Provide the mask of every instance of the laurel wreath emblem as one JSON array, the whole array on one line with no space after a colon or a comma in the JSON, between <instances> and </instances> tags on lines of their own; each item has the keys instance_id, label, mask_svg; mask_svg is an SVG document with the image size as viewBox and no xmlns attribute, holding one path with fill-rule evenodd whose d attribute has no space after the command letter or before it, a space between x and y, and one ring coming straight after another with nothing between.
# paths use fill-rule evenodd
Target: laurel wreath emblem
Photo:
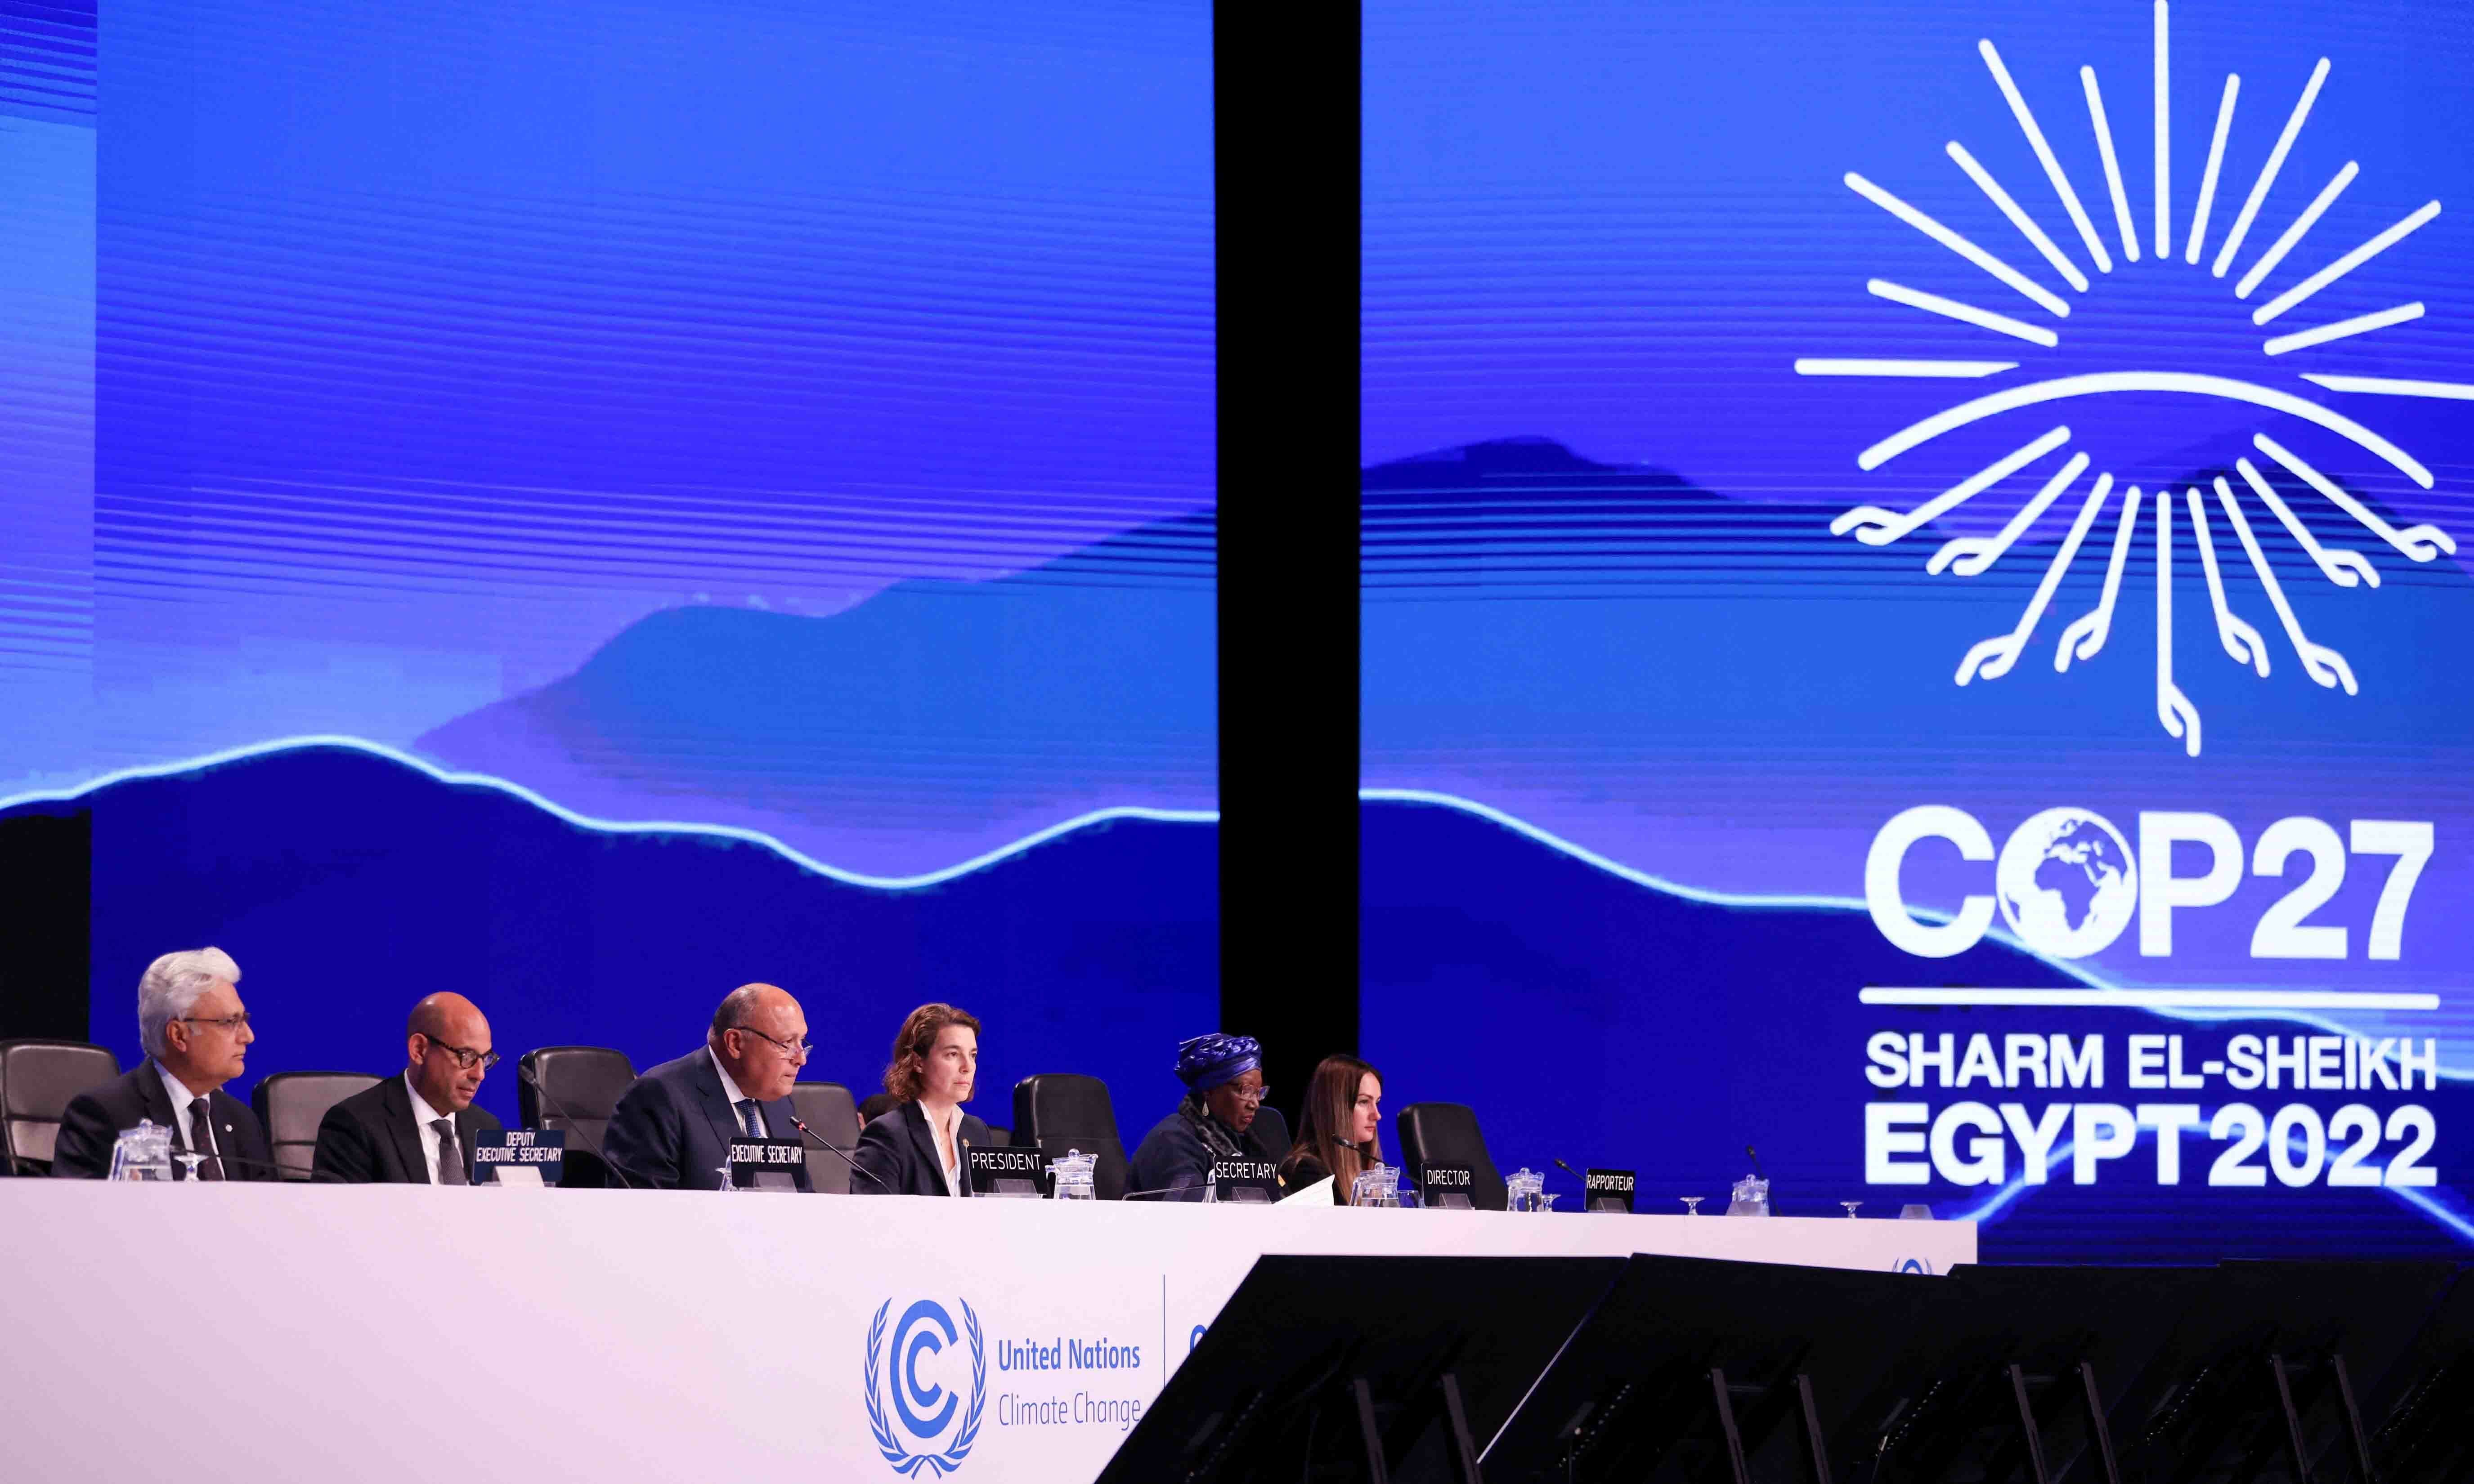
<instances>
[{"instance_id":1,"label":"laurel wreath emblem","mask_svg":"<svg viewBox=\"0 0 2474 1484\"><path fill-rule=\"evenodd\" d=\"M910 1453L897 1439L885 1414L881 1387L883 1340L890 1306L889 1298L878 1310L869 1328L863 1371L866 1403L872 1436L884 1458L899 1473L915 1479L923 1469L931 1479L957 1471L972 1449L982 1424L986 1393L986 1369L982 1327L967 1302L960 1303L972 1358L972 1389L969 1405L949 1446L940 1452Z\"/></svg>"}]
</instances>

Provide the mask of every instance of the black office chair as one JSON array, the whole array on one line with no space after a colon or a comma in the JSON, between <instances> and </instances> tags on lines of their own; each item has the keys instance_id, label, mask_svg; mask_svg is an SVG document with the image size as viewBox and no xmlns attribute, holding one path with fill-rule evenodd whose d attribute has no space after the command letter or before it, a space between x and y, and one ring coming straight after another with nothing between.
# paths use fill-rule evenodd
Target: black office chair
<instances>
[{"instance_id":1,"label":"black office chair","mask_svg":"<svg viewBox=\"0 0 2474 1484\"><path fill-rule=\"evenodd\" d=\"M54 1156L61 1120L68 1102L79 1094L111 1081L121 1073L114 1055L106 1048L86 1043L53 1040L26 1039L0 1041L0 1171L12 1175L47 1175Z\"/></svg>"},{"instance_id":2,"label":"black office chair","mask_svg":"<svg viewBox=\"0 0 2474 1484\"><path fill-rule=\"evenodd\" d=\"M380 1079L364 1073L298 1071L274 1074L259 1081L252 1093L252 1104L270 1141L274 1161L279 1168L280 1180L309 1181L319 1128L327 1112L340 1101L376 1085Z\"/></svg>"},{"instance_id":3,"label":"black office chair","mask_svg":"<svg viewBox=\"0 0 2474 1484\"><path fill-rule=\"evenodd\" d=\"M1006 1128L989 1125L990 1143L992 1147L1003 1147L1009 1146L1011 1142L1011 1131Z\"/></svg>"},{"instance_id":4,"label":"black office chair","mask_svg":"<svg viewBox=\"0 0 2474 1484\"><path fill-rule=\"evenodd\" d=\"M852 1092L841 1084L825 1082L796 1082L789 1095L794 1113L817 1137L847 1153L856 1148L861 1125ZM846 1161L811 1148L807 1157L807 1168L815 1190L821 1193L849 1193L853 1177Z\"/></svg>"},{"instance_id":5,"label":"black office chair","mask_svg":"<svg viewBox=\"0 0 2474 1484\"><path fill-rule=\"evenodd\" d=\"M598 1186L615 1184L600 1154L603 1136L617 1104L636 1079L632 1065L622 1052L607 1047L566 1045L538 1048L524 1054L519 1064L519 1114L525 1128L563 1130L568 1136L561 1184L567 1186Z\"/></svg>"},{"instance_id":6,"label":"black office chair","mask_svg":"<svg viewBox=\"0 0 2474 1484\"><path fill-rule=\"evenodd\" d=\"M889 1092L878 1091L869 1095L859 1104L858 1116L862 1127L899 1107L899 1101Z\"/></svg>"},{"instance_id":7,"label":"black office chair","mask_svg":"<svg viewBox=\"0 0 2474 1484\"><path fill-rule=\"evenodd\" d=\"M1282 1160L1292 1147L1293 1138L1284 1116L1274 1107L1265 1104L1258 1107L1253 1124L1249 1132L1266 1150L1271 1161L1275 1163Z\"/></svg>"},{"instance_id":8,"label":"black office chair","mask_svg":"<svg viewBox=\"0 0 2474 1484\"><path fill-rule=\"evenodd\" d=\"M1016 1083L1013 1095L1013 1144L1037 1149L1044 1160L1052 1161L1074 1149L1099 1157L1094 1171L1095 1195L1102 1200L1121 1200L1128 1189L1128 1164L1108 1090L1100 1079L1080 1074L1038 1074Z\"/></svg>"},{"instance_id":9,"label":"black office chair","mask_svg":"<svg viewBox=\"0 0 2474 1484\"><path fill-rule=\"evenodd\" d=\"M1411 1104L1400 1111L1397 1121L1402 1157L1419 1189L1421 1199L1433 1203L1421 1172L1426 1165L1461 1166L1472 1170L1471 1206L1480 1209L1504 1211L1508 1207L1507 1186L1488 1150L1472 1109L1465 1105L1443 1103Z\"/></svg>"}]
</instances>

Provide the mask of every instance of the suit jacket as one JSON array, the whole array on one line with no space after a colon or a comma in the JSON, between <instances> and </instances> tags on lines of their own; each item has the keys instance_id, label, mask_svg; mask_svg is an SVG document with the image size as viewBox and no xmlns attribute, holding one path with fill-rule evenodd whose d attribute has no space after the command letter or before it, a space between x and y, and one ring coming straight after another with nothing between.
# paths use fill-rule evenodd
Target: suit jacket
<instances>
[{"instance_id":1,"label":"suit jacket","mask_svg":"<svg viewBox=\"0 0 2474 1484\"><path fill-rule=\"evenodd\" d=\"M729 1106L709 1048L700 1046L688 1055L645 1070L620 1098L601 1141L603 1159L616 1170L616 1183L634 1187L718 1190L723 1183L717 1168L726 1163L728 1141L740 1136L736 1112ZM760 1104L770 1136L798 1138L791 1102L786 1098ZM803 1164L793 1171L796 1189L813 1192L813 1182Z\"/></svg>"},{"instance_id":2,"label":"suit jacket","mask_svg":"<svg viewBox=\"0 0 2474 1484\"><path fill-rule=\"evenodd\" d=\"M431 1183L423 1139L403 1077L400 1072L333 1105L321 1121L313 1160L313 1179L349 1183ZM502 1128L496 1116L475 1105L451 1116L469 1181L475 1132Z\"/></svg>"},{"instance_id":3,"label":"suit jacket","mask_svg":"<svg viewBox=\"0 0 2474 1484\"><path fill-rule=\"evenodd\" d=\"M860 1168L875 1176L882 1185L854 1171L849 1186L854 1193L937 1196L961 1193L946 1189L940 1159L925 1113L917 1102L905 1102L869 1123L862 1131L853 1158ZM958 1120L957 1141L966 1141L979 1150L993 1147L994 1140L984 1121L965 1112ZM967 1164L962 1166L962 1184L967 1185Z\"/></svg>"},{"instance_id":4,"label":"suit jacket","mask_svg":"<svg viewBox=\"0 0 2474 1484\"><path fill-rule=\"evenodd\" d=\"M77 1095L64 1110L51 1173L56 1177L99 1179L109 1175L116 1136L145 1119L173 1128L177 1151L180 1126L158 1071L151 1058L113 1082ZM223 1163L225 1178L234 1181L276 1180L270 1144L255 1114L248 1105L218 1089L207 1095L214 1140L220 1153L233 1157ZM177 1158L173 1165L176 1179L184 1173Z\"/></svg>"}]
</instances>

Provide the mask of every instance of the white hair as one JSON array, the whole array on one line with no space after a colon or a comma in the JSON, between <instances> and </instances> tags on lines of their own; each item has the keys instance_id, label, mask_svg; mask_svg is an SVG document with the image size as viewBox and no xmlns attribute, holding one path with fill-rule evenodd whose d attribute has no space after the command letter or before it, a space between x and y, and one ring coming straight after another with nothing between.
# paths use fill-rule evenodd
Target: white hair
<instances>
[{"instance_id":1,"label":"white hair","mask_svg":"<svg viewBox=\"0 0 2474 1484\"><path fill-rule=\"evenodd\" d=\"M237 985L242 973L235 962L219 947L208 947L166 953L153 961L142 974L138 990L138 1016L143 1045L148 1054L160 1058L167 1050L166 1030L170 1021L186 1016L204 993L219 982Z\"/></svg>"}]
</instances>

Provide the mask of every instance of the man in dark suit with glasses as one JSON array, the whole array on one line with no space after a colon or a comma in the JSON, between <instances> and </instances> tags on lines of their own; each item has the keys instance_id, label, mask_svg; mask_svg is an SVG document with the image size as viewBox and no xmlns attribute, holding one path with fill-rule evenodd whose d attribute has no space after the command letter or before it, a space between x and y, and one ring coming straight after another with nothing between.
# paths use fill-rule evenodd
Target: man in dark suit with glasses
<instances>
[{"instance_id":1,"label":"man in dark suit with glasses","mask_svg":"<svg viewBox=\"0 0 2474 1484\"><path fill-rule=\"evenodd\" d=\"M788 992L767 984L748 984L731 992L714 1014L705 1047L644 1071L620 1099L604 1135L601 1152L623 1185L634 1187L720 1189L726 1177L729 1142L735 1138L799 1138L788 1094L810 1054L804 1011ZM792 1170L796 1189L812 1192L813 1183L803 1164Z\"/></svg>"},{"instance_id":2,"label":"man in dark suit with glasses","mask_svg":"<svg viewBox=\"0 0 2474 1484\"><path fill-rule=\"evenodd\" d=\"M251 1181L277 1178L266 1135L249 1106L222 1090L222 1085L244 1072L247 1048L256 1039L237 990L241 970L229 955L212 946L165 954L152 962L141 977L138 998L141 1038L148 1059L127 1075L70 1100L58 1132L53 1176L100 1179L109 1174L117 1135L146 1120L172 1130L175 1179Z\"/></svg>"},{"instance_id":3,"label":"man in dark suit with glasses","mask_svg":"<svg viewBox=\"0 0 2474 1484\"><path fill-rule=\"evenodd\" d=\"M488 1071L498 1063L488 1021L476 1006L460 994L444 992L426 996L415 1006L406 1023L406 1068L401 1072L335 1104L321 1122L313 1161L313 1180L346 1183L403 1183L469 1185L474 1134L502 1127L495 1116L473 1103Z\"/></svg>"}]
</instances>

